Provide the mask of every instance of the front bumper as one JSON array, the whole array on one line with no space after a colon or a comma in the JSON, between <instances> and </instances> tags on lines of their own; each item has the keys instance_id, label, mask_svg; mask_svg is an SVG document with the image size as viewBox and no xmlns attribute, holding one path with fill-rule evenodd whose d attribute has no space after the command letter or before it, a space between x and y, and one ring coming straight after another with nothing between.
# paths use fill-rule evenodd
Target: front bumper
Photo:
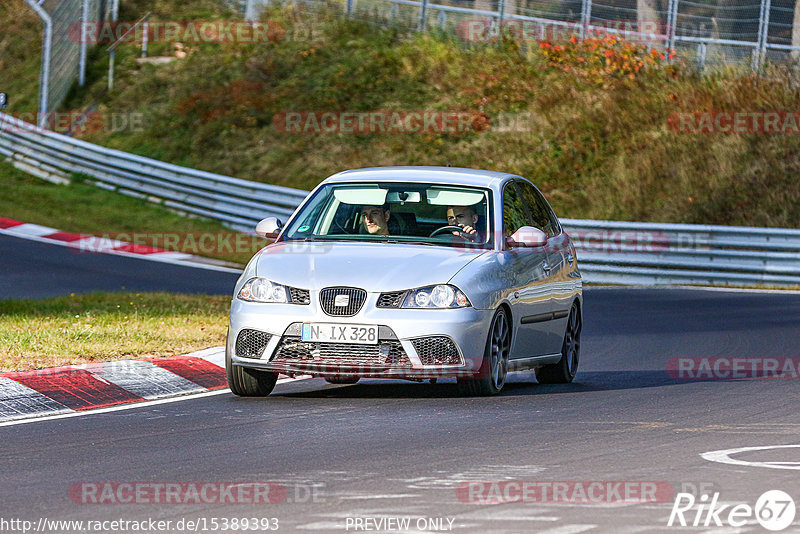
<instances>
[{"instance_id":1,"label":"front bumper","mask_svg":"<svg viewBox=\"0 0 800 534\"><path fill-rule=\"evenodd\" d=\"M376 307L378 293L371 293L359 313L349 317L329 316L320 309L314 297L309 305L254 303L233 299L226 351L228 365L278 372L286 375L339 376L373 378L425 378L471 376L480 368L492 315L492 310L477 310L471 307L455 309L405 309ZM304 342L300 339L302 322L342 324L379 325L379 345L358 345ZM431 357L432 350L449 346L452 357L441 360ZM260 342L246 344L248 331L264 334L249 339Z\"/></svg>"}]
</instances>

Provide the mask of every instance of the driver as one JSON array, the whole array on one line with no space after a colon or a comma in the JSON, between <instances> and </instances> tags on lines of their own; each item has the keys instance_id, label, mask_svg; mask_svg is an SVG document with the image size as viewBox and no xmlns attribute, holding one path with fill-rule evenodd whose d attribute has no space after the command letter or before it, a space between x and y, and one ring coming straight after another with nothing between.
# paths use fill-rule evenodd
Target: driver
<instances>
[{"instance_id":1,"label":"driver","mask_svg":"<svg viewBox=\"0 0 800 534\"><path fill-rule=\"evenodd\" d=\"M459 226L463 229L460 232L456 231L452 232L454 236L458 236L465 239L469 239L466 235L472 236L473 240L476 236L472 235L477 233L475 227L478 223L479 217L473 206L450 206L447 210L447 220L449 225L455 226Z\"/></svg>"},{"instance_id":2,"label":"driver","mask_svg":"<svg viewBox=\"0 0 800 534\"><path fill-rule=\"evenodd\" d=\"M391 216L390 210L387 203L381 206L374 206L366 205L361 208L360 216L363 227L369 234L376 235L389 235L389 220Z\"/></svg>"}]
</instances>

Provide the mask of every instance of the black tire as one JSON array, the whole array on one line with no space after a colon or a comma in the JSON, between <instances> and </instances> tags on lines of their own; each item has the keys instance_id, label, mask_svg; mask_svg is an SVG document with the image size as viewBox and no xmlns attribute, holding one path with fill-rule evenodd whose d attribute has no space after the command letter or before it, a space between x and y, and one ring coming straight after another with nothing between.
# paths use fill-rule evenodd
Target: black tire
<instances>
[{"instance_id":1,"label":"black tire","mask_svg":"<svg viewBox=\"0 0 800 534\"><path fill-rule=\"evenodd\" d=\"M278 374L273 372L256 370L232 365L229 356L226 356L226 371L227 379L231 392L239 396L251 397L256 396L268 396L274 388L278 378Z\"/></svg>"},{"instance_id":2,"label":"black tire","mask_svg":"<svg viewBox=\"0 0 800 534\"><path fill-rule=\"evenodd\" d=\"M486 346L481 366L477 374L469 378L459 378L457 382L459 393L464 396L488 396L498 394L503 388L508 371L508 359L511 341L511 326L507 313L501 307L495 314L488 333Z\"/></svg>"},{"instance_id":3,"label":"black tire","mask_svg":"<svg viewBox=\"0 0 800 534\"><path fill-rule=\"evenodd\" d=\"M325 381L331 384L340 385L350 385L355 384L360 381L360 377L324 377Z\"/></svg>"},{"instance_id":4,"label":"black tire","mask_svg":"<svg viewBox=\"0 0 800 534\"><path fill-rule=\"evenodd\" d=\"M573 304L568 320L561 352L562 356L559 362L536 369L536 376L539 383L545 384L570 383L574 378L577 372L580 358L580 337L582 326L582 322L580 312L577 304Z\"/></svg>"}]
</instances>

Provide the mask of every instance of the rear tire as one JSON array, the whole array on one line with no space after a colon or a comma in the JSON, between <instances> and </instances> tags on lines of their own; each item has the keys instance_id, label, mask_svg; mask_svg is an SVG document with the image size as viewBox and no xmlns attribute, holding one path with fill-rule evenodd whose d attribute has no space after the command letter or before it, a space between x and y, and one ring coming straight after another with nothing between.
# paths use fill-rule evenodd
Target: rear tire
<instances>
[{"instance_id":1,"label":"rear tire","mask_svg":"<svg viewBox=\"0 0 800 534\"><path fill-rule=\"evenodd\" d=\"M278 378L278 374L270 371L261 371L233 365L229 356L226 356L226 371L227 379L231 392L239 396L251 397L262 396L260 397L268 396L274 388Z\"/></svg>"},{"instance_id":2,"label":"rear tire","mask_svg":"<svg viewBox=\"0 0 800 534\"><path fill-rule=\"evenodd\" d=\"M495 314L490 327L485 350L480 369L475 376L468 378L458 378L457 383L459 393L464 396L488 396L498 394L503 388L508 371L508 359L511 341L511 328L508 316L504 309L500 308Z\"/></svg>"},{"instance_id":3,"label":"rear tire","mask_svg":"<svg viewBox=\"0 0 800 534\"><path fill-rule=\"evenodd\" d=\"M582 326L581 318L577 304L573 304L570 313L561 352L562 356L559 362L536 369L536 375L538 382L544 384L571 383L577 373L580 353L580 337Z\"/></svg>"}]
</instances>

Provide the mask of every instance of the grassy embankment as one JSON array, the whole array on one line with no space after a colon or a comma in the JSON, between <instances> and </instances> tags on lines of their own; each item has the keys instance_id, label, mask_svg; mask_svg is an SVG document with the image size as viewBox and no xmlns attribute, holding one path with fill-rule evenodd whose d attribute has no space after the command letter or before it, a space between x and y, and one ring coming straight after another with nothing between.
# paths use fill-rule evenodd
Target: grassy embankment
<instances>
[{"instance_id":1,"label":"grassy embankment","mask_svg":"<svg viewBox=\"0 0 800 534\"><path fill-rule=\"evenodd\" d=\"M86 132L85 138L133 152L238 177L301 188L311 188L323 177L341 169L376 165L432 164L499 169L529 177L542 188L561 217L800 227L800 181L800 135L679 133L667 124L674 113L697 111L799 110L800 97L787 76L773 70L760 78L730 70L699 78L679 57L672 63L644 48L604 38L583 43L467 44L452 35L433 33L421 35L319 13L313 19L281 7L265 15L287 29L281 39L266 43L186 44L187 58L164 65L143 65L135 63L136 45L126 45L120 57L116 92L106 95L102 75L68 104L73 109L98 101L101 109L144 114L143 130ZM458 111L470 114L472 130L465 133L282 133L274 117L286 111L345 111L406 110ZM157 19L176 20L169 10L174 2L155 0L128 3L131 12L153 9ZM183 19L218 19L226 14L213 11L213 2L184 7ZM498 118L505 113L529 118L518 132L497 131ZM172 45L161 43L161 53L173 54Z\"/></svg>"}]
</instances>

